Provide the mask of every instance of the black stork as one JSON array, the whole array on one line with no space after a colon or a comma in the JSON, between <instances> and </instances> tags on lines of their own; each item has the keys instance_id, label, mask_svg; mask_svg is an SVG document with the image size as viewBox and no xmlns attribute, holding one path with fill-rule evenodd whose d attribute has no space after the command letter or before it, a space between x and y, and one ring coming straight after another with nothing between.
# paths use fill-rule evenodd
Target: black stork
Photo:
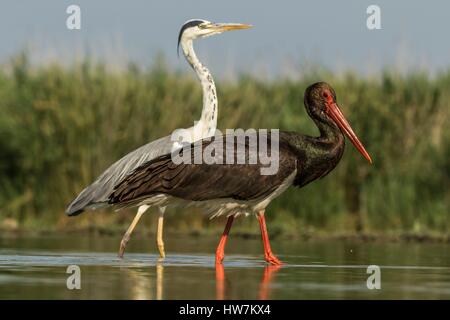
<instances>
[{"instance_id":1,"label":"black stork","mask_svg":"<svg viewBox=\"0 0 450 320\"><path fill-rule=\"evenodd\" d=\"M281 261L273 254L270 245L264 216L267 205L290 186L302 187L315 180L323 177L336 167L344 152L345 141L344 134L349 138L359 152L372 164L371 158L345 118L338 105L335 92L331 86L324 82L319 82L307 87L304 96L304 104L308 114L314 121L320 132L320 136L314 137L300 134L296 132L280 131L278 136L279 168L274 175L261 175L262 164L216 164L174 163L170 154L159 157L141 166L117 185L109 198L109 203L123 207L142 205L182 205L193 204L205 207L216 216L225 214L228 218L226 226L216 251L216 263L221 263L224 257L224 250L229 232L235 217L241 214L256 213L260 226L266 261L274 265L280 265ZM222 148L224 158L230 152L237 156L236 145L230 148L216 137L202 141L203 148L216 144L215 148ZM196 148L191 145L182 152L188 152L193 160ZM250 152L254 152L246 139L244 143L247 159ZM267 134L267 142L272 138Z\"/></svg>"}]
</instances>

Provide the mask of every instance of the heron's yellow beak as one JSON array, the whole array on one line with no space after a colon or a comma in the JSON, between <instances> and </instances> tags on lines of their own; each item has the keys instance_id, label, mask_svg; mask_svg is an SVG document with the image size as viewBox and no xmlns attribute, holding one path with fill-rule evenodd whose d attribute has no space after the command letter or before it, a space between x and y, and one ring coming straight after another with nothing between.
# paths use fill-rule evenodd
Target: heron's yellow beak
<instances>
[{"instance_id":1,"label":"heron's yellow beak","mask_svg":"<svg viewBox=\"0 0 450 320\"><path fill-rule=\"evenodd\" d=\"M248 24L232 23L212 23L204 27L211 30L215 32L221 32L234 30L247 29L252 27L253 26Z\"/></svg>"}]
</instances>

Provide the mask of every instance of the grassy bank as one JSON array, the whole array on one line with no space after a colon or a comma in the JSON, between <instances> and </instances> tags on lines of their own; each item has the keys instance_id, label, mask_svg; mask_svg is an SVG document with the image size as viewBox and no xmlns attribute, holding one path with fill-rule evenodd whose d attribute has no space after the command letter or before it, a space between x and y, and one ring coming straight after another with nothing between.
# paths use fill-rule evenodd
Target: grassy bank
<instances>
[{"instance_id":1,"label":"grassy bank","mask_svg":"<svg viewBox=\"0 0 450 320\"><path fill-rule=\"evenodd\" d=\"M267 214L272 232L289 234L308 233L382 233L447 234L450 222L450 71L432 78L420 73L401 76L393 72L386 72L374 79L361 78L350 73L339 78L327 73L316 74L312 72L298 80L261 81L252 76L242 76L235 82L217 81L219 100L219 128L277 128L315 135L317 131L303 108L303 92L308 85L319 80L325 80L334 86L345 114L374 159L374 164L369 166L348 142L342 162L329 176L302 189L291 189L271 204ZM25 56L18 56L0 69L0 228L7 229L60 230L89 228L95 226L119 230L131 220L132 212L116 214L109 211L101 211L74 218L65 218L64 207L79 191L118 158L144 143L167 134L180 127L190 127L200 114L202 93L192 73L173 73L160 62L145 72L131 65L126 71L111 72L105 67L88 61L69 67L58 66L30 67ZM222 222L212 222L191 208L184 212L169 212L166 226L174 231L187 232L222 227ZM253 222L241 222L243 230L254 228Z\"/></svg>"}]
</instances>

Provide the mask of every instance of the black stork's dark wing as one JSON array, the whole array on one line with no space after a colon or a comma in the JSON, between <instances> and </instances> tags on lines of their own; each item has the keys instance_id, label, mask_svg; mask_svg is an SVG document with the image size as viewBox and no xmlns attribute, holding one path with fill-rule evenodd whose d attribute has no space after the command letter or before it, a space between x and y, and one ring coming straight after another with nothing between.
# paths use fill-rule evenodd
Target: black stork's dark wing
<instances>
[{"instance_id":1,"label":"black stork's dark wing","mask_svg":"<svg viewBox=\"0 0 450 320\"><path fill-rule=\"evenodd\" d=\"M279 151L279 166L275 174L269 175L261 175L261 168L268 166L259 161L255 164L249 164L249 159L255 151L247 138L244 143L239 143L240 139L236 139L232 147L223 142L231 136L222 136L223 140L215 137L201 141L184 148L183 152L189 152L192 164L186 163L177 164L173 162L170 154L159 157L141 166L119 183L109 198L110 204L125 204L161 193L192 201L200 201L224 198L232 198L238 200L250 200L266 197L276 190L297 168L296 155L281 131L278 139ZM207 147L216 149L221 148L222 153L218 152L218 160L224 160L232 153L235 160L245 149L245 164L194 164L195 153L200 151L194 146L198 143L202 144L202 150ZM273 138L269 135L263 139L259 137L258 144L267 142L268 153L272 155L271 144Z\"/></svg>"}]
</instances>

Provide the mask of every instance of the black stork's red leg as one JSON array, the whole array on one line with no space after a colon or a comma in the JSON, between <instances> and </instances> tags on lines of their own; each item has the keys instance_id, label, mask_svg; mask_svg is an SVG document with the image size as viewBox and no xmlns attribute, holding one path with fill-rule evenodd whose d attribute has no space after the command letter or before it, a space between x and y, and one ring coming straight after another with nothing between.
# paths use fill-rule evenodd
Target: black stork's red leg
<instances>
[{"instance_id":1,"label":"black stork's red leg","mask_svg":"<svg viewBox=\"0 0 450 320\"><path fill-rule=\"evenodd\" d=\"M221 264L224 258L224 251L230 229L234 220L234 216L229 216L224 231L222 235L219 243L216 250L216 264Z\"/></svg>"},{"instance_id":2,"label":"black stork's red leg","mask_svg":"<svg viewBox=\"0 0 450 320\"><path fill-rule=\"evenodd\" d=\"M265 260L269 263L273 265L282 265L282 263L272 252L270 244L269 238L265 221L264 212L265 211L260 211L257 216L260 226L261 233L264 249L265 256Z\"/></svg>"}]
</instances>

